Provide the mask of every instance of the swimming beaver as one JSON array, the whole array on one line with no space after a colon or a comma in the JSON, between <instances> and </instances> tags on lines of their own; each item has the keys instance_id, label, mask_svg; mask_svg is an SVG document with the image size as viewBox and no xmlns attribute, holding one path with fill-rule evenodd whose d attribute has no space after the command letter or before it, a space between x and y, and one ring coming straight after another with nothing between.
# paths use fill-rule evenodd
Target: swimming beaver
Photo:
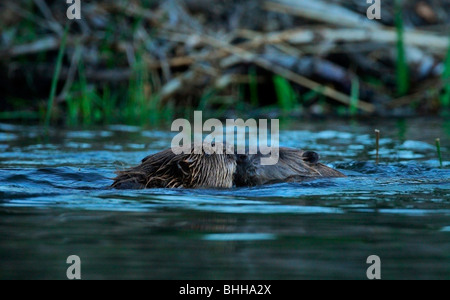
<instances>
[{"instance_id":1,"label":"swimming beaver","mask_svg":"<svg viewBox=\"0 0 450 300\"><path fill-rule=\"evenodd\" d=\"M112 187L123 189L166 188L230 188L234 186L252 186L284 182L296 182L319 177L345 177L345 175L318 162L320 157L316 152L285 148L279 148L279 162L274 165L261 165L260 159L265 156L260 153L253 155L209 154L211 149L203 148L201 154L185 154L175 155L170 149L148 156L142 160L142 164L124 171L119 171ZM226 147L222 153L226 153Z\"/></svg>"},{"instance_id":2,"label":"swimming beaver","mask_svg":"<svg viewBox=\"0 0 450 300\"><path fill-rule=\"evenodd\" d=\"M237 155L237 170L235 176L235 186L252 186L277 183L286 182L298 182L319 177L346 177L344 174L323 164L319 163L320 154L310 151L305 151L289 148L279 148L279 161L274 165L261 165L260 161L262 157L268 157L260 153L253 155Z\"/></svg>"},{"instance_id":3,"label":"swimming beaver","mask_svg":"<svg viewBox=\"0 0 450 300\"><path fill-rule=\"evenodd\" d=\"M194 154L195 145L191 145L191 154L182 154L176 155L170 149L148 156L142 160L141 164L137 166L124 171L117 172L118 176L114 180L112 187L116 188L125 189L164 188L231 188L233 185L233 179L236 169L236 156L233 154L226 154L226 146L224 146L223 154L216 154L212 152L213 148L206 148L203 146L201 154Z\"/></svg>"}]
</instances>

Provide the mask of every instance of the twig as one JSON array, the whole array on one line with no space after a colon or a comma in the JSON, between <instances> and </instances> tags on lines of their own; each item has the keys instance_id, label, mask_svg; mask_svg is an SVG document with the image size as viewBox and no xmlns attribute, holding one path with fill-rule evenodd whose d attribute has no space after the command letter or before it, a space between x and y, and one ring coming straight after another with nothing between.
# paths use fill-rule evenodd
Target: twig
<instances>
[{"instance_id":1,"label":"twig","mask_svg":"<svg viewBox=\"0 0 450 300\"><path fill-rule=\"evenodd\" d=\"M348 96L329 87L320 84L296 73L286 68L275 65L268 61L259 57L252 53L223 41L215 39L211 37L203 36L202 39L207 43L214 47L228 51L230 53L240 57L244 60L252 62L261 67L279 75L289 80L307 88L317 91L322 94L348 106L351 106L351 98ZM358 103L358 108L366 112L371 113L375 112L375 107L373 104L359 100Z\"/></svg>"},{"instance_id":2,"label":"twig","mask_svg":"<svg viewBox=\"0 0 450 300\"><path fill-rule=\"evenodd\" d=\"M273 44L285 42L298 45L318 44L322 42L333 43L354 43L373 42L385 44L395 44L397 41L397 34L394 28L325 28L321 27L312 29L308 28L299 28L291 29L279 32L275 32L263 34L246 30L239 31L239 35L246 38L251 38L250 46L254 47L265 44ZM431 32L412 30L405 30L404 35L404 39L405 45L409 46L425 48L434 52L445 53L448 48L448 36L442 35L437 35Z\"/></svg>"},{"instance_id":3,"label":"twig","mask_svg":"<svg viewBox=\"0 0 450 300\"><path fill-rule=\"evenodd\" d=\"M379 164L379 146L380 134L380 130L376 129L375 128L376 140L376 164Z\"/></svg>"},{"instance_id":4,"label":"twig","mask_svg":"<svg viewBox=\"0 0 450 300\"><path fill-rule=\"evenodd\" d=\"M134 4L131 5L127 3L128 4L119 3L121 4L113 3L108 3L108 5L103 7L108 11L112 11L111 10L124 13L127 15L129 15L143 18L150 22L154 25L160 25L160 23L156 15L151 11L147 9L144 9Z\"/></svg>"},{"instance_id":5,"label":"twig","mask_svg":"<svg viewBox=\"0 0 450 300\"><path fill-rule=\"evenodd\" d=\"M62 26L56 21L51 11L45 1L41 0L34 0L37 6L40 10L48 24L49 27L54 31L60 35L62 34L64 30Z\"/></svg>"},{"instance_id":6,"label":"twig","mask_svg":"<svg viewBox=\"0 0 450 300\"><path fill-rule=\"evenodd\" d=\"M1 51L5 53L1 56L12 57L30 54L47 51L54 50L58 48L60 43L60 39L52 36L49 36L28 44L20 45L14 47L8 50Z\"/></svg>"},{"instance_id":7,"label":"twig","mask_svg":"<svg viewBox=\"0 0 450 300\"><path fill-rule=\"evenodd\" d=\"M275 1L266 1L264 4L264 8L268 10L285 13L317 21L325 22L329 24L333 24L339 26L366 27L377 27L381 24L372 21L352 11L335 4L319 0L309 1L287 0L279 0Z\"/></svg>"}]
</instances>

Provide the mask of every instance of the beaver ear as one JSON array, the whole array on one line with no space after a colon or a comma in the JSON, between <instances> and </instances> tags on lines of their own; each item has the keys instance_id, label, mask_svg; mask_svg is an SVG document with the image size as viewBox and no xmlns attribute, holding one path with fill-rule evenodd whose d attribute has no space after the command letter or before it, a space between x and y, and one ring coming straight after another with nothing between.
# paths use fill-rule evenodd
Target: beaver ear
<instances>
[{"instance_id":1,"label":"beaver ear","mask_svg":"<svg viewBox=\"0 0 450 300\"><path fill-rule=\"evenodd\" d=\"M188 176L189 175L190 165L189 161L183 160L177 162L177 165L180 171L186 176Z\"/></svg>"},{"instance_id":2,"label":"beaver ear","mask_svg":"<svg viewBox=\"0 0 450 300\"><path fill-rule=\"evenodd\" d=\"M320 155L318 153L311 151L305 151L302 156L304 161L308 162L309 163L314 164L318 163L319 159L320 159Z\"/></svg>"}]
</instances>

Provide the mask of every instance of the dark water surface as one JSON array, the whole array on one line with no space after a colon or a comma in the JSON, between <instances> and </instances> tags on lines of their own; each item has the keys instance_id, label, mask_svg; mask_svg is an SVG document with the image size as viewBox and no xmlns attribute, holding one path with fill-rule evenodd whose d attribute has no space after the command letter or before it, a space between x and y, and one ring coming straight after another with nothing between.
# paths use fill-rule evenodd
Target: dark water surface
<instances>
[{"instance_id":1,"label":"dark water surface","mask_svg":"<svg viewBox=\"0 0 450 300\"><path fill-rule=\"evenodd\" d=\"M357 123L323 122L286 124L281 133L280 145L318 151L327 164L337 168L350 177L227 190L165 190L121 191L108 189L115 170L137 164L144 156L167 148L173 136L170 132L125 126L108 126L100 129L72 131L53 128L45 139L42 128L0 124L0 279L66 279L66 258L73 254L81 257L82 279L366 279L367 259L372 254L381 257L382 279L450 279L450 165L448 153L450 146L450 123L444 120L430 121L422 119ZM374 163L373 128L382 129L380 166ZM441 137L445 169L439 169L434 140Z\"/></svg>"}]
</instances>

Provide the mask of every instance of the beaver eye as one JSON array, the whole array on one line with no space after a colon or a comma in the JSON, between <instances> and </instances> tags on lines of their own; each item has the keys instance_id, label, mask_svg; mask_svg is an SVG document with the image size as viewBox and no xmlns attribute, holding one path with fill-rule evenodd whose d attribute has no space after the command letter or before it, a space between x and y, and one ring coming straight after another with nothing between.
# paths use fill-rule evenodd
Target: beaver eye
<instances>
[{"instance_id":1,"label":"beaver eye","mask_svg":"<svg viewBox=\"0 0 450 300\"><path fill-rule=\"evenodd\" d=\"M319 154L315 152L311 151L305 151L302 156L304 160L305 161L309 163L314 164L318 162L320 158Z\"/></svg>"}]
</instances>

